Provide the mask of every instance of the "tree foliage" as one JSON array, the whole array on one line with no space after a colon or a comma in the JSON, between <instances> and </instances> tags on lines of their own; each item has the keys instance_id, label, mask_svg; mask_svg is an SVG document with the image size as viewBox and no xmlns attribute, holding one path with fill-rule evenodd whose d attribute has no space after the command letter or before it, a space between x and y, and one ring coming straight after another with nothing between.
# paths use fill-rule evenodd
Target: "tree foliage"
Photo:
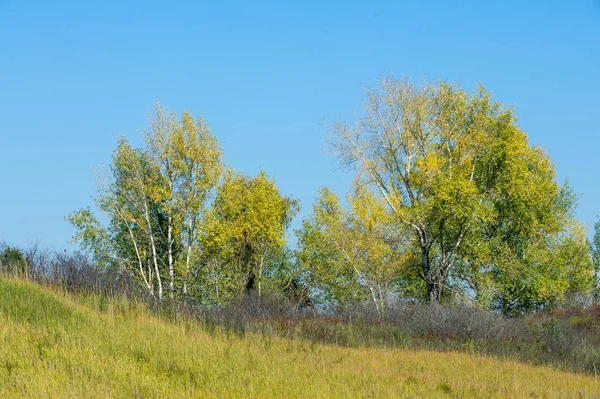
<instances>
[{"instance_id":1,"label":"tree foliage","mask_svg":"<svg viewBox=\"0 0 600 399\"><path fill-rule=\"evenodd\" d=\"M355 301L371 300L378 311L382 311L394 294L400 291L406 295L406 288L412 288L415 282L413 277L407 268L411 260L411 253L395 250L395 246L399 245L397 228L383 202L371 191L365 187L355 186L352 194L348 195L349 211L343 208L337 195L327 188L322 189L313 207L313 215L304 221L301 229L297 231L299 242L298 261L309 273L308 278L325 299L340 304Z\"/></svg>"},{"instance_id":2,"label":"tree foliage","mask_svg":"<svg viewBox=\"0 0 600 399\"><path fill-rule=\"evenodd\" d=\"M100 175L101 188L96 200L98 206L109 218L109 227L102 226L88 208L69 215L68 220L78 229L74 239L81 242L83 248L91 251L96 261L101 265L113 258L120 265L136 273L151 294L156 293L160 299L163 294L163 279L167 279L170 298L174 296L176 280L183 286L179 291L185 294L191 267L192 251L202 251L198 244L197 230L219 179L222 168L222 155L220 146L202 118L195 120L187 110L179 119L172 111L163 109L158 102L150 119L150 128L145 137L147 148L135 150L125 138L120 138L109 169Z\"/></svg>"},{"instance_id":3,"label":"tree foliage","mask_svg":"<svg viewBox=\"0 0 600 399\"><path fill-rule=\"evenodd\" d=\"M126 138L119 138L109 169L99 175L101 188L95 201L109 221L103 225L89 208L78 210L67 217L76 229L74 239L91 255L98 266L132 273L149 294L161 299L166 295L216 306L254 292L286 298L298 308L317 302L339 307L354 303L369 303L381 313L392 302L406 300L469 300L511 315L556 306L571 297L589 293L600 266L600 221L593 242L587 242L585 229L575 218L576 197L567 183L560 185L549 157L543 149L530 144L512 109L503 106L482 86L471 92L446 82L415 85L410 80L385 78L378 87L366 91L365 113L355 124L334 123L330 145L343 165L356 174L344 200L327 188L321 189L310 214L296 232L299 247L294 251L287 245L287 232L300 207L298 201L281 193L274 180L262 171L255 177L237 173L225 166L220 145L203 118L196 119L187 110L180 116L156 103L142 148L134 148Z\"/></svg>"},{"instance_id":4,"label":"tree foliage","mask_svg":"<svg viewBox=\"0 0 600 399\"><path fill-rule=\"evenodd\" d=\"M150 293L161 299L166 289L170 298L178 296L217 303L232 299L240 292L260 291L267 262L283 252L286 241L286 230L299 207L298 202L281 194L272 180L263 172L252 178L229 171L224 175L223 155L218 141L202 118L196 119L187 111L179 117L157 103L150 119L150 127L144 136L146 148L134 148L126 138L120 138L108 171L100 175L101 188L95 202L109 220L108 226L103 226L88 207L66 217L76 228L75 240L90 253L99 267L121 267L135 274Z\"/></svg>"},{"instance_id":5,"label":"tree foliage","mask_svg":"<svg viewBox=\"0 0 600 399\"><path fill-rule=\"evenodd\" d=\"M215 201L208 217L203 241L203 245L210 253L214 263L218 263L220 268L226 267L242 277L244 291L249 292L257 289L260 296L266 258L279 251L286 245L286 230L299 208L299 203L293 199L282 195L273 181L263 172L252 178L229 170L222 184L218 187Z\"/></svg>"},{"instance_id":6,"label":"tree foliage","mask_svg":"<svg viewBox=\"0 0 600 399\"><path fill-rule=\"evenodd\" d=\"M375 89L366 91L366 113L354 126L338 122L333 127L332 147L343 164L356 172L356 185L368 187L386 206L388 230L394 233L393 239L377 239L378 245L390 245L390 251L412 263L412 274L421 277L431 301L439 301L445 296L475 294L476 298L489 304L501 302L503 310L512 312L513 307L505 301L508 296L518 309L548 305L556 300L562 300L569 291L588 288L591 275L590 261L581 227L572 216L574 202L567 187L557 184L554 169L547 155L541 148L530 145L526 135L518 126L513 111L492 100L490 93L481 85L472 95L459 87L444 82L418 86L407 80L387 78ZM306 233L313 229L323 205L321 197L315 209L314 222L305 223ZM326 230L334 231L339 219L323 221ZM369 217L365 214L358 218L368 224ZM343 250L339 247L336 256L343 256Z\"/></svg>"}]
</instances>

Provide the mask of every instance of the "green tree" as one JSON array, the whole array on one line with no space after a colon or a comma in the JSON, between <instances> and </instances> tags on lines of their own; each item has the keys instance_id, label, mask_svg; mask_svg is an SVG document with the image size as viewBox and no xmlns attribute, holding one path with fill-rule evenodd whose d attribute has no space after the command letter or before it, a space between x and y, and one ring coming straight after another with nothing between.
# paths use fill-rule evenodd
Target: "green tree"
<instances>
[{"instance_id":1,"label":"green tree","mask_svg":"<svg viewBox=\"0 0 600 399\"><path fill-rule=\"evenodd\" d=\"M328 189L322 189L318 198L313 207L313 215L304 220L302 228L296 232L298 236L298 261L309 273L309 279L325 301L333 301L339 305L355 301L371 300L378 311L382 312L391 296L407 282L410 274L406 269L409 260L404 252L398 250L398 233L384 202L364 186L355 186L352 195L348 195L349 211L343 209L337 196Z\"/></svg>"},{"instance_id":2,"label":"green tree","mask_svg":"<svg viewBox=\"0 0 600 399\"><path fill-rule=\"evenodd\" d=\"M105 269L117 267L117 262L112 241L113 238L108 229L101 224L89 207L71 213L66 219L75 227L76 233L73 237L70 243L74 244L79 243L82 249L91 254L94 262L99 268Z\"/></svg>"},{"instance_id":3,"label":"green tree","mask_svg":"<svg viewBox=\"0 0 600 399\"><path fill-rule=\"evenodd\" d=\"M573 216L576 198L567 184L555 191L545 188L534 182L513 182L495 204L497 212L495 220L482 228L480 237L467 245L464 252L465 264L473 270L462 276L473 287L481 303L500 309L506 314L520 314L524 312L548 307L564 301L569 293L589 293L593 280L593 263L588 250L584 227ZM547 183L554 180L554 171L548 161L547 178L540 180Z\"/></svg>"},{"instance_id":4,"label":"green tree","mask_svg":"<svg viewBox=\"0 0 600 399\"><path fill-rule=\"evenodd\" d=\"M571 281L584 280L589 276L589 263L580 256L565 255L565 262L546 263L543 256L565 247L564 242L581 243L578 225L565 209L561 186L556 183L554 168L542 149L529 145L526 134L517 126L513 111L492 100L490 94L482 85L471 95L453 84L443 83L417 86L407 80L383 79L378 88L367 91L366 115L357 123L350 127L340 122L334 125L332 145L343 164L357 171L357 181L375 189L385 202L399 233L409 229L413 238L411 244L406 245L399 235L399 252L412 251L413 258L418 258L419 273L427 288L427 295L431 301L439 301L445 291L456 290L456 279L465 278L463 271L469 269L472 273L470 280L479 291L483 279L478 279L483 271L501 269L505 250L518 257L528 276L536 275L540 282L529 286L538 298L559 298L571 285ZM488 277L501 285L508 281L505 273L488 273ZM548 250L543 253L537 251L539 240L547 242ZM541 270L554 270L549 280ZM530 240L527 234L533 230L539 233ZM521 238L513 240L505 238L512 235Z\"/></svg>"},{"instance_id":5,"label":"green tree","mask_svg":"<svg viewBox=\"0 0 600 399\"><path fill-rule=\"evenodd\" d=\"M281 247L277 250L271 251L265 260L265 269L263 275L263 285L266 287L262 290L268 291L271 297L278 298L282 304L288 303L296 310L312 307L313 303L307 276L306 269L301 266L297 260L295 251L290 248L286 245Z\"/></svg>"},{"instance_id":6,"label":"green tree","mask_svg":"<svg viewBox=\"0 0 600 399\"><path fill-rule=\"evenodd\" d=\"M147 152L133 148L125 138L121 137L118 142L117 148L113 154L110 172L104 171L98 174L100 189L95 201L99 208L108 215L110 223L109 228L102 227L89 209L78 210L67 217L77 230L73 240L80 242L83 248L91 252L97 261L106 262L111 257L128 266L135 266L141 280L150 294L154 295L156 290L160 300L162 298L163 290L161 274L160 246L159 233L161 229L161 212L157 201L161 199L160 169Z\"/></svg>"},{"instance_id":7,"label":"green tree","mask_svg":"<svg viewBox=\"0 0 600 399\"><path fill-rule=\"evenodd\" d=\"M175 284L177 279L182 282L181 292L185 297L193 260L199 258L201 250L198 239L198 232L203 226L205 214L222 171L222 153L218 142L202 118L195 120L187 110L180 118L157 103L150 118L150 127L145 136L146 148L136 149L124 138L120 138L112 159L110 170L99 174L101 188L95 200L101 211L107 214L110 224L106 227L101 225L90 209L82 209L66 217L77 228L74 240L80 242L82 248L91 253L99 266L120 264L135 269L144 285L153 296L156 291L159 299L163 296L163 276L167 278L169 298L175 297Z\"/></svg>"}]
</instances>

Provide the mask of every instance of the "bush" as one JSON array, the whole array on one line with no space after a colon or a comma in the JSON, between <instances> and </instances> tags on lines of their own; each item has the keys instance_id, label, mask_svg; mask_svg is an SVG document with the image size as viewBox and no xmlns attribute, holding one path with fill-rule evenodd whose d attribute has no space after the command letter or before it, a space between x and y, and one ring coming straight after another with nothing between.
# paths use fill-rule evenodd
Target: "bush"
<instances>
[{"instance_id":1,"label":"bush","mask_svg":"<svg viewBox=\"0 0 600 399\"><path fill-rule=\"evenodd\" d=\"M0 271L7 273L15 274L20 275L25 275L27 272L27 265L24 254L17 248L9 246L5 243L0 243Z\"/></svg>"}]
</instances>

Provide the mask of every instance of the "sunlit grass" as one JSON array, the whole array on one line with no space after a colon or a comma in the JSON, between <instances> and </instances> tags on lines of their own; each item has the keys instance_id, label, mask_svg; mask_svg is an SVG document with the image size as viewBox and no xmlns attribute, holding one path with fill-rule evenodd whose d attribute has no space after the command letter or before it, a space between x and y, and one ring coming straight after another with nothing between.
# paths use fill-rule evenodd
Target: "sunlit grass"
<instances>
[{"instance_id":1,"label":"sunlit grass","mask_svg":"<svg viewBox=\"0 0 600 399\"><path fill-rule=\"evenodd\" d=\"M176 397L401 397L415 398L434 397L565 398L592 397L600 395L598 380L592 376L575 375L547 368L490 359L465 354L376 348L345 348L250 334L241 336L219 329L209 331L192 321L168 322L153 316L143 305L115 299L108 300L97 297L65 297L29 282L0 279L0 397L137 397L141 398Z\"/></svg>"}]
</instances>

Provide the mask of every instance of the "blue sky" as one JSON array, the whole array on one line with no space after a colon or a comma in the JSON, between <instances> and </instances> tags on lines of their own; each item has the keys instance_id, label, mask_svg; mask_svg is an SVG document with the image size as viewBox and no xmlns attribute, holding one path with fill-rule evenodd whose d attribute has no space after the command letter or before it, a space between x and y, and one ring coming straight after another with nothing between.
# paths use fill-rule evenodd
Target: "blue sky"
<instances>
[{"instance_id":1,"label":"blue sky","mask_svg":"<svg viewBox=\"0 0 600 399\"><path fill-rule=\"evenodd\" d=\"M153 103L158 97L166 107L203 114L222 143L228 165L252 175L262 168L275 178L282 191L303 201L303 210L294 227L311 211L312 202L320 186L329 186L342 195L350 177L336 168L335 159L325 152L324 137L328 120L354 118L361 113L362 87L374 85L382 75L410 76L415 80L448 79L470 89L482 81L500 101L517 107L520 123L534 144L545 146L556 166L560 180L568 178L577 193L581 194L578 217L591 226L600 212L600 122L600 1L445 1L235 2L65 1L0 0L0 239L22 247L37 240L44 246L66 249L73 230L63 218L73 210L92 204L95 187L94 166L109 162L119 134L125 133L137 144Z\"/></svg>"}]
</instances>

